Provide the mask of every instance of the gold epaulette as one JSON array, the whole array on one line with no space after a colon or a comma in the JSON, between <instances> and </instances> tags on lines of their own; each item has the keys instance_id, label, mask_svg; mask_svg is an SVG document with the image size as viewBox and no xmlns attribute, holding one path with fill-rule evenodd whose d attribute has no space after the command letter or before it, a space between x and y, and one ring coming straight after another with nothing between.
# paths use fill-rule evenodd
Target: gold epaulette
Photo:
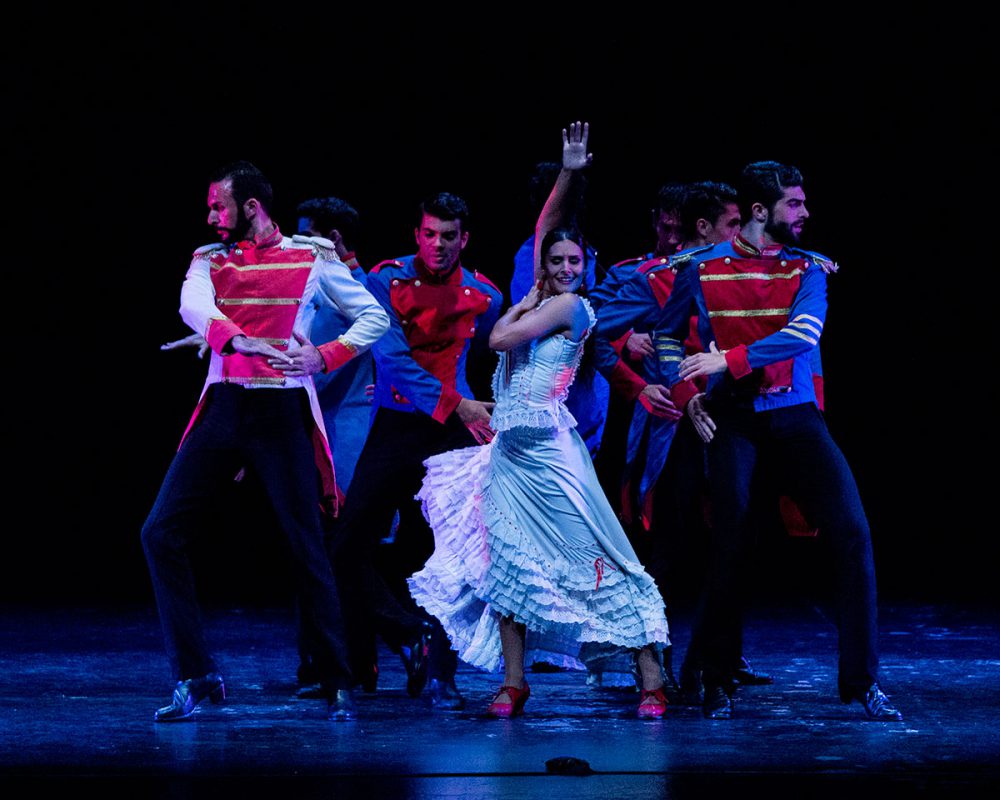
<instances>
[{"instance_id":1,"label":"gold epaulette","mask_svg":"<svg viewBox=\"0 0 1000 800\"><path fill-rule=\"evenodd\" d=\"M669 263L670 268L677 270L694 260L695 256L713 248L716 245L709 245L698 248L693 248L670 257Z\"/></svg>"},{"instance_id":2,"label":"gold epaulette","mask_svg":"<svg viewBox=\"0 0 1000 800\"><path fill-rule=\"evenodd\" d=\"M839 272L839 264L832 260L817 254L811 254L810 259L825 272L829 274Z\"/></svg>"},{"instance_id":3,"label":"gold epaulette","mask_svg":"<svg viewBox=\"0 0 1000 800\"><path fill-rule=\"evenodd\" d=\"M839 271L839 264L833 260L819 253L798 248L789 248L790 252L802 255L819 267L827 274L835 273Z\"/></svg>"},{"instance_id":4,"label":"gold epaulette","mask_svg":"<svg viewBox=\"0 0 1000 800\"><path fill-rule=\"evenodd\" d=\"M216 242L216 243L205 245L196 249L192 254L192 258L207 257L216 252L223 252L227 250L226 245L220 242Z\"/></svg>"},{"instance_id":5,"label":"gold epaulette","mask_svg":"<svg viewBox=\"0 0 1000 800\"><path fill-rule=\"evenodd\" d=\"M311 247L315 255L326 260L339 260L336 252L334 243L330 240L323 237L295 234L291 237L294 244L305 245Z\"/></svg>"}]
</instances>

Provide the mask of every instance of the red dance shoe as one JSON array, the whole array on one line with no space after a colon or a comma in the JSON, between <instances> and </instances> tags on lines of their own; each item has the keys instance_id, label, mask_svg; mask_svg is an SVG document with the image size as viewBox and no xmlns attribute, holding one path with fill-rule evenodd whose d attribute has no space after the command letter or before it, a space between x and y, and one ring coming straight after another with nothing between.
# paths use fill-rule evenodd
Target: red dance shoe
<instances>
[{"instance_id":1,"label":"red dance shoe","mask_svg":"<svg viewBox=\"0 0 1000 800\"><path fill-rule=\"evenodd\" d=\"M521 689L510 686L502 686L497 693L493 701L487 708L487 715L498 718L512 718L521 713L530 695L530 689L526 680ZM495 699L505 693L511 698L511 702L501 703Z\"/></svg>"},{"instance_id":2,"label":"red dance shoe","mask_svg":"<svg viewBox=\"0 0 1000 800\"><path fill-rule=\"evenodd\" d=\"M666 712L668 703L663 690L663 686L653 690L642 690L640 703L637 710L637 717L644 719L657 719L663 717ZM644 702L650 697L655 698L655 702Z\"/></svg>"}]
</instances>

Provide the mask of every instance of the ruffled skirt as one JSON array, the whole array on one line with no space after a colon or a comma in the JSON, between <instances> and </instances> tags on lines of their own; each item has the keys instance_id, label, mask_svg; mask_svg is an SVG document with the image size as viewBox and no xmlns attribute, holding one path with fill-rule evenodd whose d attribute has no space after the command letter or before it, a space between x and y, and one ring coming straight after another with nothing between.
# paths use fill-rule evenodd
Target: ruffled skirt
<instances>
[{"instance_id":1,"label":"ruffled skirt","mask_svg":"<svg viewBox=\"0 0 1000 800\"><path fill-rule=\"evenodd\" d=\"M472 665L495 671L501 660L499 617L510 616L527 627L525 662L544 661L571 668L582 668L580 651L585 642L605 653L620 648L639 648L651 643L669 643L663 602L654 581L642 568L598 482L584 442L575 431L521 427L501 432L490 445L447 452L426 460L427 474L418 497L435 536L435 551L422 570L408 580L414 600L440 620L461 658Z\"/></svg>"}]
</instances>

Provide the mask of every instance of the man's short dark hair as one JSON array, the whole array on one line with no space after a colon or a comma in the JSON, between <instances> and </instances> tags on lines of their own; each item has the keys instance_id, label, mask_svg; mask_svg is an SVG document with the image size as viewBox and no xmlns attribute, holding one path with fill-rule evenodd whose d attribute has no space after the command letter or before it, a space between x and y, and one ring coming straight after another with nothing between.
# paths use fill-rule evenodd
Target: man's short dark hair
<instances>
[{"instance_id":1,"label":"man's short dark hair","mask_svg":"<svg viewBox=\"0 0 1000 800\"><path fill-rule=\"evenodd\" d=\"M319 197L306 200L297 207L297 216L312 220L314 229L326 237L332 230L337 230L340 234L344 244L348 249L353 251L360 224L359 215L355 208L342 199L335 197Z\"/></svg>"},{"instance_id":2,"label":"man's short dark hair","mask_svg":"<svg viewBox=\"0 0 1000 800\"><path fill-rule=\"evenodd\" d=\"M759 161L747 165L742 172L738 188L740 210L744 221L750 218L752 206L756 203L764 205L770 212L782 197L785 189L803 185L802 175L796 167L782 164L774 161Z\"/></svg>"},{"instance_id":3,"label":"man's short dark hair","mask_svg":"<svg viewBox=\"0 0 1000 800\"><path fill-rule=\"evenodd\" d=\"M466 232L469 212L466 202L459 196L444 192L425 198L418 207L417 226L419 226L425 214L435 217L444 221L459 220L461 231Z\"/></svg>"},{"instance_id":4,"label":"man's short dark hair","mask_svg":"<svg viewBox=\"0 0 1000 800\"><path fill-rule=\"evenodd\" d=\"M654 208L654 214L665 212L669 214L679 213L680 208L684 201L688 184L674 182L663 185L657 193L656 204Z\"/></svg>"},{"instance_id":5,"label":"man's short dark hair","mask_svg":"<svg viewBox=\"0 0 1000 800\"><path fill-rule=\"evenodd\" d=\"M698 237L697 224L698 219L705 219L714 225L725 211L727 205L737 203L737 191L727 184L710 181L703 181L689 185L683 201L679 209L682 237L688 242Z\"/></svg>"},{"instance_id":6,"label":"man's short dark hair","mask_svg":"<svg viewBox=\"0 0 1000 800\"><path fill-rule=\"evenodd\" d=\"M270 183L259 169L251 163L246 161L237 161L222 168L213 173L209 179L210 183L219 183L230 179L232 186L232 195L237 205L240 209L248 199L254 198L258 201L266 214L270 216L273 203L273 191Z\"/></svg>"}]
</instances>

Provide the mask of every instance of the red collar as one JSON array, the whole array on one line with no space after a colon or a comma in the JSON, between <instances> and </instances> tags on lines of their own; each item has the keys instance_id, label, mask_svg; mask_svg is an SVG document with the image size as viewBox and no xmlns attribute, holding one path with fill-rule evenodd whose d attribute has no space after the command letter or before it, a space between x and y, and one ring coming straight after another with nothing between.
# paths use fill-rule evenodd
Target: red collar
<instances>
[{"instance_id":1,"label":"red collar","mask_svg":"<svg viewBox=\"0 0 1000 800\"><path fill-rule=\"evenodd\" d=\"M430 270L418 255L414 257L414 267L419 277L427 282L442 285L460 285L462 281L462 269L460 259L448 274L444 275Z\"/></svg>"},{"instance_id":2,"label":"red collar","mask_svg":"<svg viewBox=\"0 0 1000 800\"><path fill-rule=\"evenodd\" d=\"M772 244L760 249L742 237L742 235L737 235L732 242L734 249L749 256L760 258L777 258L781 253L784 246L780 244Z\"/></svg>"},{"instance_id":3,"label":"red collar","mask_svg":"<svg viewBox=\"0 0 1000 800\"><path fill-rule=\"evenodd\" d=\"M245 240L237 243L236 247L240 249L247 249L254 248L263 249L277 246L281 242L283 237L277 225L275 224L274 230L265 237L258 241L254 240Z\"/></svg>"}]
</instances>

